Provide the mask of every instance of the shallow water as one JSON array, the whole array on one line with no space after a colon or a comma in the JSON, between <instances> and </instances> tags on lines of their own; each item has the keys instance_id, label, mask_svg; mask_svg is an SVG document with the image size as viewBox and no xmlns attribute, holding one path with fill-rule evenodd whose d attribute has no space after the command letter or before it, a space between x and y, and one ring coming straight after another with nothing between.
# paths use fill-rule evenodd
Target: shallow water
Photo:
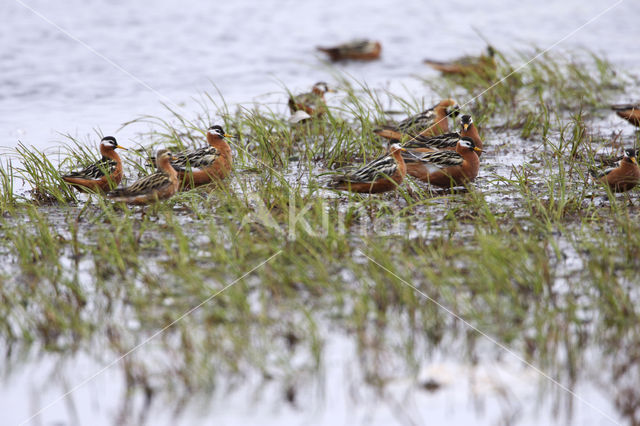
<instances>
[{"instance_id":1,"label":"shallow water","mask_svg":"<svg viewBox=\"0 0 640 426\"><path fill-rule=\"evenodd\" d=\"M566 396L559 393L556 401L540 398L540 377L533 371L512 360L481 360L473 364L453 362L450 355L433 354L432 361L423 365L417 377L399 374L392 376L382 395L365 386L358 366L361 361L350 337L334 333L324 349L326 375L321 379L312 379L299 390L294 404L284 402L282 385L254 374L248 375L240 387L222 383L213 397L191 400L177 414L170 403L164 406L156 401L148 410L144 410L144 398L139 394L127 394L122 372L114 368L98 376L79 391L73 392L65 401L50 408L43 417L45 424L88 424L99 425L122 424L123 418L135 423L184 425L229 424L261 424L268 425L291 424L474 424L479 425L512 424L526 425L555 424L598 425L611 424L603 414L617 419L603 388L592 384L582 386L579 395L593 405L590 409L575 401L570 421L568 420ZM0 391L4 407L12 407L4 416L4 424L16 424L35 411L35 407L50 402L75 385L77 376L89 377L104 366L89 358L81 355L56 362L48 357L27 367L6 384L12 390ZM550 408L557 403L560 415L556 417ZM437 388L430 390L425 388L425 383L436 384ZM28 395L28 403L22 399Z\"/></svg>"},{"instance_id":2,"label":"shallow water","mask_svg":"<svg viewBox=\"0 0 640 426\"><path fill-rule=\"evenodd\" d=\"M124 145L135 140L143 126L133 126L117 131L122 123L143 114L167 115L160 103L177 104L187 116L201 110L192 98L217 88L229 104L273 102L274 109L285 112L285 86L293 91L306 90L317 80L332 81L334 70L343 71L375 88L388 88L397 93L423 94L426 105L434 102L434 95L412 76L437 76L419 62L425 57L444 59L480 52L486 44L472 28L476 28L498 49L507 51L532 44L547 48L616 2L572 1L541 7L538 1L525 0L512 5L496 0L480 4L467 0L456 0L426 5L420 1L390 2L285 1L256 8L255 3L245 0L216 5L193 0L180 2L68 1L62 6L41 0L24 2L42 17L17 2L3 2L0 9L6 20L0 31L0 147L13 147L20 141L42 148L55 147L62 138L58 133L85 136L97 128L108 134L115 134ZM190 406L179 420L185 424L219 422L318 423L352 422L382 424L393 422L417 423L492 424L511 420L520 424L565 424L565 417L553 418L549 407L529 403L537 397L539 378L520 365L481 363L477 365L453 364L446 356L423 367L420 379L434 379L445 384L442 391L431 394L416 389L409 379L398 378L389 391L390 399L382 402L341 385L346 382L361 383L351 367L358 362L352 342L343 335L327 332L325 398L306 395L307 407L283 406L280 388L251 403L252 414L245 414L257 379L249 377L247 386L231 396L219 395L204 406L204 418L198 418L199 406ZM11 414L10 423L22 421L40 404L47 403L101 365L83 358L67 360L63 369L49 359L35 360L3 380L0 409ZM559 45L569 51L585 48L601 53L624 71L640 75L640 57L631 53L625 41L638 39L640 10L634 2L625 1ZM45 423L73 423L72 412L77 411L80 424L113 424L127 397L119 371L107 373L74 395L75 407L61 402L43 417ZM348 63L329 68L312 48L319 44L330 44L361 36L375 37L383 43L383 60L366 64ZM589 383L581 385L578 393L614 418L619 416L603 391ZM530 150L521 149L520 155L509 154L509 160L482 170L478 184L493 173L508 176L511 165L518 165ZM572 420L576 424L606 424L606 419L589 407L575 402ZM159 410L149 414L149 423L174 423L170 413ZM613 116L601 124L605 129L633 131ZM64 35L43 16L85 44ZM468 382L467 376L478 376L480 385ZM481 410L471 395L480 392ZM504 143L497 137L488 145ZM569 271L579 266L565 265Z\"/></svg>"}]
</instances>

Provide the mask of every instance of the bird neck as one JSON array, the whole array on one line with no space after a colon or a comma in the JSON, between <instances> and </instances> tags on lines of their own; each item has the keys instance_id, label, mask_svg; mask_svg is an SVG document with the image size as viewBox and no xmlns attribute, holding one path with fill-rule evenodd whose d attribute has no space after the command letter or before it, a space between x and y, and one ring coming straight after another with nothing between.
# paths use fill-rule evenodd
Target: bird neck
<instances>
[{"instance_id":1,"label":"bird neck","mask_svg":"<svg viewBox=\"0 0 640 426\"><path fill-rule=\"evenodd\" d=\"M448 130L448 126L447 105L439 105L434 108L435 116L434 125L439 127L441 133L446 133Z\"/></svg>"},{"instance_id":2,"label":"bird neck","mask_svg":"<svg viewBox=\"0 0 640 426\"><path fill-rule=\"evenodd\" d=\"M106 147L102 145L100 147L100 152L102 156L102 157L110 159L116 161L116 163L120 164L121 160L118 154L115 150L114 148Z\"/></svg>"},{"instance_id":3,"label":"bird neck","mask_svg":"<svg viewBox=\"0 0 640 426\"><path fill-rule=\"evenodd\" d=\"M171 164L170 159L167 157L163 157L159 159L157 164L158 170L167 174L171 177L175 177L177 180L177 173L176 171Z\"/></svg>"},{"instance_id":4,"label":"bird neck","mask_svg":"<svg viewBox=\"0 0 640 426\"><path fill-rule=\"evenodd\" d=\"M632 162L631 160L627 158L623 158L623 159L624 160L620 161L620 165L621 169L626 170L631 172L635 171L640 170L640 169L637 163Z\"/></svg>"},{"instance_id":5,"label":"bird neck","mask_svg":"<svg viewBox=\"0 0 640 426\"><path fill-rule=\"evenodd\" d=\"M226 141L218 136L215 136L208 133L207 138L209 145L215 148L220 151L223 156L228 159L231 157L231 151L230 147Z\"/></svg>"},{"instance_id":6,"label":"bird neck","mask_svg":"<svg viewBox=\"0 0 640 426\"><path fill-rule=\"evenodd\" d=\"M436 120L441 119L446 119L447 115L447 107L442 105L439 105L434 108L434 111L436 115Z\"/></svg>"},{"instance_id":7,"label":"bird neck","mask_svg":"<svg viewBox=\"0 0 640 426\"><path fill-rule=\"evenodd\" d=\"M474 142L474 143L478 148L482 149L482 142L479 134L477 129L473 123L472 123L468 126L467 130L462 130L459 134L463 137L467 137L471 138Z\"/></svg>"},{"instance_id":8,"label":"bird neck","mask_svg":"<svg viewBox=\"0 0 640 426\"><path fill-rule=\"evenodd\" d=\"M472 167L479 166L479 158L476 152L472 149L458 145L456 148L456 152L462 156L463 162L467 164Z\"/></svg>"},{"instance_id":9,"label":"bird neck","mask_svg":"<svg viewBox=\"0 0 640 426\"><path fill-rule=\"evenodd\" d=\"M406 175L406 165L402 156L402 154L400 150L396 150L391 153L391 154L395 161L398 167L398 169L400 173L403 177Z\"/></svg>"}]
</instances>

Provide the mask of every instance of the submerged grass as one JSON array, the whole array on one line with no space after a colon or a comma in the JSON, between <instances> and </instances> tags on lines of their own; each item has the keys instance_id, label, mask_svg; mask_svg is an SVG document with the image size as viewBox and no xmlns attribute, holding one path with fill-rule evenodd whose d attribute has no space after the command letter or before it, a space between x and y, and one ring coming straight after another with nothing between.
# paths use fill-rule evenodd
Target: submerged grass
<instances>
[{"instance_id":1,"label":"submerged grass","mask_svg":"<svg viewBox=\"0 0 640 426\"><path fill-rule=\"evenodd\" d=\"M275 254L279 254L168 330L120 364L127 381L119 421L141 417L151 408L171 403L177 410L193 397L207 398L220 388L233 389L250 379L264 388L277 383L284 401L300 406L310 403L302 390L322 383L323 372L333 366L324 357L326 344L338 334L354 344L360 366L353 380L384 395L387 384L410 376L417 383L419 371L438 354L464 364L507 357L416 291L414 287L507 346L569 388L594 379L608 390L621 418L638 422L640 395L619 384L621 372L640 380L632 366L639 346L636 272L640 264L639 207L588 182L586 169L597 164L596 153L605 142L589 121L606 98L585 92L616 89L609 64L593 56L585 68L568 59L548 56L467 106L480 122L488 152L481 157L483 172L477 182L460 191L433 191L410 179L394 193L374 196L338 193L324 189L319 173L348 163L368 161L383 151L385 143L373 137L374 124L387 120L380 93L362 84L342 82L345 98L323 119L290 127L281 112L267 108L241 109L236 113L206 97L215 109L192 121L170 110L170 119L143 117L128 124L151 123L154 144L180 148L203 144L203 130L217 121L234 134L235 172L227 182L186 192L149 208L122 208L94 195L71 204L77 195L60 183L58 171L41 152L19 146L20 169L6 162L0 170L2 184L0 250L6 258L0 295L0 333L9 367L47 352L64 359L81 351L105 363L125 352ZM457 82L437 80L449 93L476 94L479 76L468 76ZM16 177L24 180L52 205L33 204L12 192ZM571 415L572 399L545 380L540 380L541 397L568 402L557 410ZM129 156L128 173L148 173L147 150ZM73 162L90 160L95 150L72 139ZM421 99L398 99L408 113L423 109ZM147 402L136 410L128 401L133 394L144 395ZM498 75L515 68L501 56ZM516 152L524 152L523 161L502 165ZM524 91L531 93L536 102L522 102ZM498 145L505 136L511 145Z\"/></svg>"}]
</instances>

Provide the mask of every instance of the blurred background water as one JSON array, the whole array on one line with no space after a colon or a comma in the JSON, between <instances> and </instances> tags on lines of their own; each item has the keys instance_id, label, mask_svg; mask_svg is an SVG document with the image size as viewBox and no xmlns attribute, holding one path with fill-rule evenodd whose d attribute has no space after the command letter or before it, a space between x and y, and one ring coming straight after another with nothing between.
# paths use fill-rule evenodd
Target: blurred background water
<instances>
[{"instance_id":1,"label":"blurred background water","mask_svg":"<svg viewBox=\"0 0 640 426\"><path fill-rule=\"evenodd\" d=\"M523 0L518 2L457 0L439 2L371 0L365 1L314 0L303 2L284 0L259 4L253 1L211 2L193 0L169 1L68 0L62 3L43 0L7 0L0 5L4 23L0 29L0 147L13 147L19 141L43 148L64 139L58 133L84 136L98 128L125 141L134 135L131 128L116 133L122 123L144 114L166 114L159 102L183 104L187 111L200 111L192 98L217 88L228 103L260 102L266 93L280 93L284 112L285 86L293 91L306 90L317 80L332 81L332 70L314 48L365 36L383 42L382 60L373 62L340 64L335 67L374 87L407 88L431 102L433 97L413 76L438 76L420 62L425 57L447 60L465 54L477 54L486 47L478 32L503 52L535 44L546 49L611 6L617 5L557 46L568 50L589 49L603 54L622 69L639 74L640 58L631 46L639 36L640 5L633 1L574 1L543 3L535 0Z\"/></svg>"}]
</instances>

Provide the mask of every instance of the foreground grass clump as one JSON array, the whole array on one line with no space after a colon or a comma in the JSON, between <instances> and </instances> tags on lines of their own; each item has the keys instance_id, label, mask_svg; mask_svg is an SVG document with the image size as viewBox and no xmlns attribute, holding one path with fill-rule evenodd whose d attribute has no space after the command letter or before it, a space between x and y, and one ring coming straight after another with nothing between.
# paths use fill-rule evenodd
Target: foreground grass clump
<instances>
[{"instance_id":1,"label":"foreground grass clump","mask_svg":"<svg viewBox=\"0 0 640 426\"><path fill-rule=\"evenodd\" d=\"M373 122L384 121L384 96L363 85L345 84L346 97L325 119L290 127L282 112L265 109L241 109L232 115L224 104L191 121L172 111L170 121L147 116L129 125L151 125L151 142L128 162L128 175L149 173L146 157L155 144L179 147L202 144L202 130L215 121L235 135L235 172L225 183L178 194L170 200L143 209L120 207L93 195L71 204L66 189L26 167L26 181L35 182L55 199L52 205L39 205L3 192L0 251L8 260L0 273L5 282L0 288L0 330L8 370L45 354L64 360L83 352L104 365L172 325L115 366L124 373L126 390L122 395L123 419L138 419L155 408L171 406L178 410L190 401L230 392L249 381L267 392L274 387L284 400L300 407L315 403L306 390L324 385L324 375L333 365L326 352L336 340L350 341L358 361L352 385L374 390L382 400L394 383L409 380L409 392L422 393L419 371L438 357L469 365L511 357L461 321L467 321L570 389L594 381L604 388L623 419L638 420L637 400L620 381L640 379L633 366L640 342L636 280L640 251L639 207L592 184L585 175L604 139L588 122L595 104L587 101L578 112L562 109L535 110L554 96L541 89L539 102L525 107L544 115L546 130L521 138L520 129L486 129L481 176L472 186L458 191L434 191L409 179L397 192L375 196L335 193L324 189L318 172L342 165L367 161L382 152L384 143L372 137ZM569 414L577 402L542 377L539 384L542 403L553 400L555 412ZM514 121L507 111L519 99L495 96L496 120ZM13 165L1 169L4 192L11 188L16 177ZM538 90L535 85L527 89L528 74L521 70L514 90ZM80 159L90 156L81 143L68 147ZM402 107L420 109L421 99L405 99ZM547 64L557 74L577 72L563 66ZM133 395L144 396L142 407L129 403ZM468 106L482 117L481 100ZM504 419L516 415L505 407Z\"/></svg>"}]
</instances>

